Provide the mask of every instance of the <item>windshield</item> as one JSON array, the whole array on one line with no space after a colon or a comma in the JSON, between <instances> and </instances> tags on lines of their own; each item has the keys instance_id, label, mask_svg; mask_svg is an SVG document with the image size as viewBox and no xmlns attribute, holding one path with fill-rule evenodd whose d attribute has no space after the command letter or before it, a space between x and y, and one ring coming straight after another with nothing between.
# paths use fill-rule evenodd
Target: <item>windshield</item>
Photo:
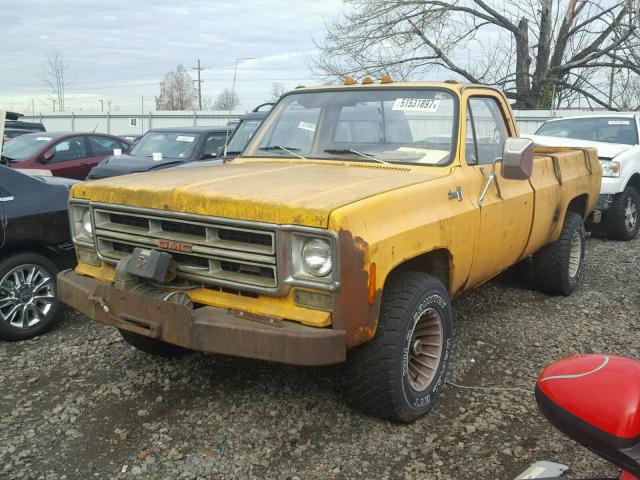
<instances>
[{"instance_id":1,"label":"windshield","mask_svg":"<svg viewBox=\"0 0 640 480\"><path fill-rule=\"evenodd\" d=\"M262 120L248 120L240 123L234 132L227 147L227 151L238 153L242 151L252 137L255 132L262 122Z\"/></svg>"},{"instance_id":2,"label":"windshield","mask_svg":"<svg viewBox=\"0 0 640 480\"><path fill-rule=\"evenodd\" d=\"M540 135L600 142L633 145L638 144L638 137L634 119L621 117L602 117L600 118L581 118L551 121L542 125L535 134Z\"/></svg>"},{"instance_id":3,"label":"windshield","mask_svg":"<svg viewBox=\"0 0 640 480\"><path fill-rule=\"evenodd\" d=\"M15 138L9 142L6 143L2 149L2 156L17 162L25 161L31 158L41 149L54 139L53 138L45 135L38 136L28 135L23 135Z\"/></svg>"},{"instance_id":4,"label":"windshield","mask_svg":"<svg viewBox=\"0 0 640 480\"><path fill-rule=\"evenodd\" d=\"M457 103L453 95L445 91L433 89L377 89L370 89L299 93L285 96L272 114L273 119L268 128L252 141L245 152L248 157L281 156L285 157L300 156L313 159L332 159L341 158L356 161L402 163L432 165L446 165L451 161L455 143Z\"/></svg>"},{"instance_id":5,"label":"windshield","mask_svg":"<svg viewBox=\"0 0 640 480\"><path fill-rule=\"evenodd\" d=\"M177 132L154 132L152 131L145 134L138 142L131 151L132 155L144 157L152 157L154 153L162 153L163 158L178 159L189 158L194 150L196 144L200 134Z\"/></svg>"}]
</instances>

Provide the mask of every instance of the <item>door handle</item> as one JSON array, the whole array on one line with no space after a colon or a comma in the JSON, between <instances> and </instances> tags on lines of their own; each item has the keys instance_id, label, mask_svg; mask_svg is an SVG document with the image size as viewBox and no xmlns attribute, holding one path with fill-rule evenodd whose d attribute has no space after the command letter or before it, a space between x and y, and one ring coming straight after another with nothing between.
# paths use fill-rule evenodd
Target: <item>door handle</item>
<instances>
[{"instance_id":1,"label":"door handle","mask_svg":"<svg viewBox=\"0 0 640 480\"><path fill-rule=\"evenodd\" d=\"M448 199L455 199L459 201L463 201L463 196L461 186L457 186L455 190L453 191L449 190L448 193Z\"/></svg>"}]
</instances>

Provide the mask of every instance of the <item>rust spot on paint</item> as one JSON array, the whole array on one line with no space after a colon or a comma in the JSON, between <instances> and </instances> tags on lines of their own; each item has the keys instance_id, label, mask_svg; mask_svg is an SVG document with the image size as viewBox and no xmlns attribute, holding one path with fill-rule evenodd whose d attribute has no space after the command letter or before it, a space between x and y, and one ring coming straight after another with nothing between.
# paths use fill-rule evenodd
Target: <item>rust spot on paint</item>
<instances>
[{"instance_id":1,"label":"rust spot on paint","mask_svg":"<svg viewBox=\"0 0 640 480\"><path fill-rule=\"evenodd\" d=\"M365 260L365 255L369 248L368 243L361 237L353 237L351 232L343 230L339 232L339 237L341 262L341 287L336 299L336 307L333 317L333 325L335 329L345 330L347 347L350 348L372 339L376 331L382 295L381 289L375 287L375 279L373 291L370 292L370 283L368 266ZM375 275L375 271L371 273Z\"/></svg>"}]
</instances>

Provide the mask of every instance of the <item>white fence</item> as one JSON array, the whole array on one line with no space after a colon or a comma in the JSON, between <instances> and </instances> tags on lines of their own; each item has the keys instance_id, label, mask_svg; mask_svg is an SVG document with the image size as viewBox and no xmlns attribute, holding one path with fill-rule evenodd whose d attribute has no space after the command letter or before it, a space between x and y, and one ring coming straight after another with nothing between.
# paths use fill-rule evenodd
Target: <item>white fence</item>
<instances>
[{"instance_id":1,"label":"white fence","mask_svg":"<svg viewBox=\"0 0 640 480\"><path fill-rule=\"evenodd\" d=\"M106 112L90 113L61 112L36 114L35 116L29 115L19 118L24 121L42 122L48 131L93 131L118 135L128 135L141 134L152 128L202 126L225 126L230 121L238 120L243 114L239 112L231 113L222 111L198 112L172 111L154 111L143 114L139 113Z\"/></svg>"},{"instance_id":2,"label":"white fence","mask_svg":"<svg viewBox=\"0 0 640 480\"><path fill-rule=\"evenodd\" d=\"M236 120L243 115L239 112L233 112L230 117L228 112L219 111L201 112L172 111L168 112L158 111L151 111L144 114L136 113L109 112L87 113L71 113L61 112L26 115L20 119L27 121L42 122L48 131L94 131L122 135L141 134L152 128L198 126L225 126L229 120ZM552 111L544 110L530 111L514 111L515 116L521 133L534 133L543 122L551 118L578 115L601 115L603 111L575 110L568 110Z\"/></svg>"}]
</instances>

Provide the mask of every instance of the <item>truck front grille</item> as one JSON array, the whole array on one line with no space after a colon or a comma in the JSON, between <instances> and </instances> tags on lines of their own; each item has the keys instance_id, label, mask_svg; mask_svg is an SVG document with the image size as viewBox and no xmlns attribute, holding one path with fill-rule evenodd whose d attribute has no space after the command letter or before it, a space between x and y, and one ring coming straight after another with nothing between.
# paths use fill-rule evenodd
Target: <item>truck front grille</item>
<instances>
[{"instance_id":1,"label":"truck front grille","mask_svg":"<svg viewBox=\"0 0 640 480\"><path fill-rule=\"evenodd\" d=\"M135 247L150 248L169 252L178 265L180 277L212 285L241 288L254 287L274 289L278 286L275 241L275 231L267 228L253 228L244 222L202 219L188 216L178 218L164 212L138 209L127 211L102 206L93 208L94 229L98 252L105 261L114 264L132 252Z\"/></svg>"}]
</instances>

